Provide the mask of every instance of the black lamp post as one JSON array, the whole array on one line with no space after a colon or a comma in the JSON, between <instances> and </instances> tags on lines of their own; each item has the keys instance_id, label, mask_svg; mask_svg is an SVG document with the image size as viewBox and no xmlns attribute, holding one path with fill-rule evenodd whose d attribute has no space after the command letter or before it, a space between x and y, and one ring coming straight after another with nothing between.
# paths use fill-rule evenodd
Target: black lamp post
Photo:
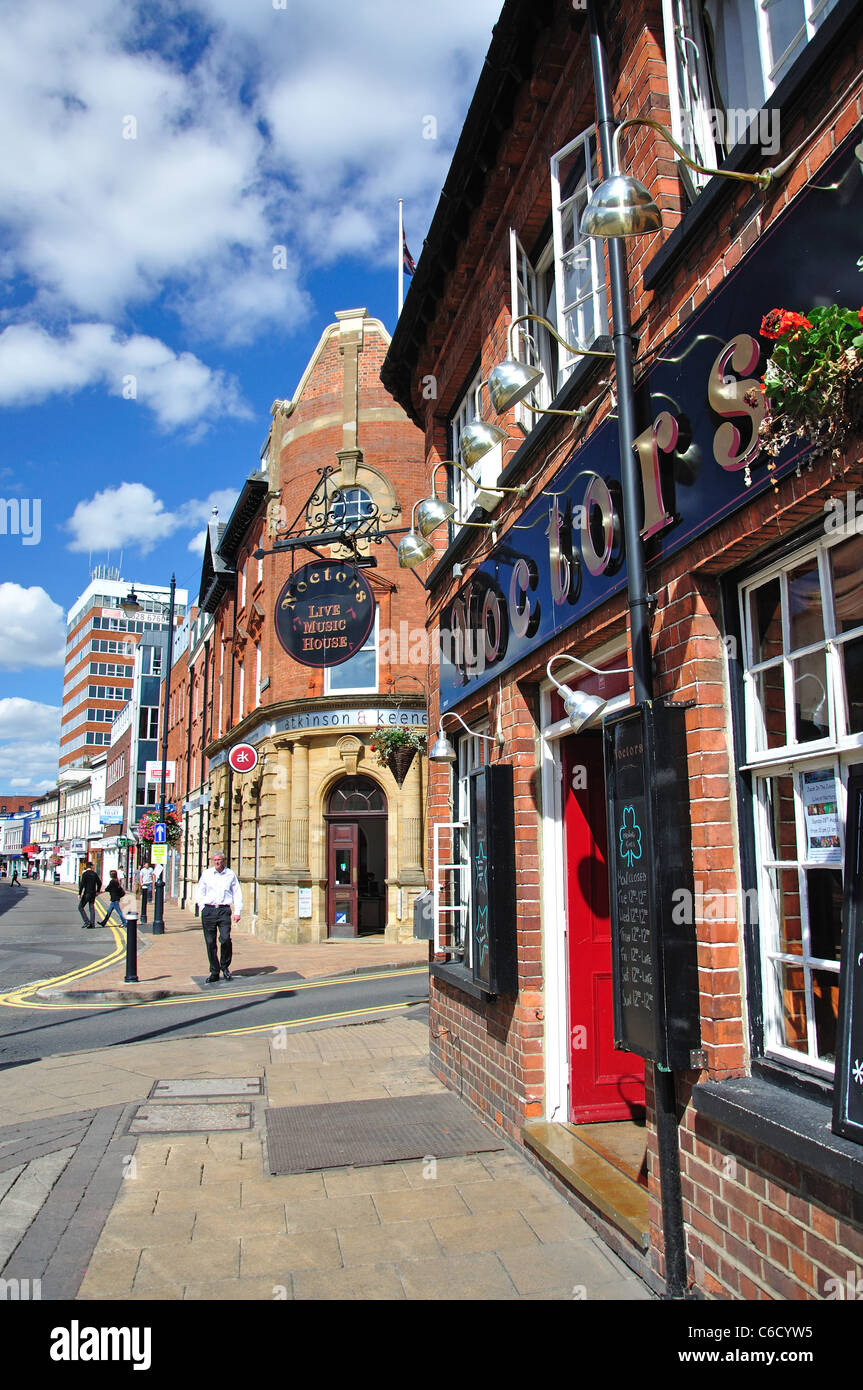
<instances>
[{"instance_id":1,"label":"black lamp post","mask_svg":"<svg viewBox=\"0 0 863 1390\"><path fill-rule=\"evenodd\" d=\"M162 716L162 752L160 786L159 821L165 825L169 696L173 649L173 629L176 583L175 575L172 574L170 584L166 668L164 676L164 694ZM164 934L164 898L167 857L161 873L155 880L153 901L154 913L151 930L153 935ZM120 606L127 613L139 611L141 607L133 586L130 593Z\"/></svg>"}]
</instances>

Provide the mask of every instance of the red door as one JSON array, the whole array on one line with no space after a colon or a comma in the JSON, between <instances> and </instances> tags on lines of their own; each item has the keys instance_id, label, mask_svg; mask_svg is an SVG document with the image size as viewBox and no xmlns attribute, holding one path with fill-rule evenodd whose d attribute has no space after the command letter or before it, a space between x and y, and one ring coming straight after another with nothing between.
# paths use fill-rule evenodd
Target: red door
<instances>
[{"instance_id":1,"label":"red door","mask_svg":"<svg viewBox=\"0 0 863 1390\"><path fill-rule=\"evenodd\" d=\"M328 921L329 935L333 937L357 936L358 926L358 827L356 822L330 821L328 829L329 842L328 887Z\"/></svg>"},{"instance_id":2,"label":"red door","mask_svg":"<svg viewBox=\"0 0 863 1390\"><path fill-rule=\"evenodd\" d=\"M564 739L562 751L564 836L567 912L567 937L570 1046L570 1120L575 1123L629 1119L644 1108L644 1059L613 1048L611 949L604 772L600 735L586 734Z\"/></svg>"}]
</instances>

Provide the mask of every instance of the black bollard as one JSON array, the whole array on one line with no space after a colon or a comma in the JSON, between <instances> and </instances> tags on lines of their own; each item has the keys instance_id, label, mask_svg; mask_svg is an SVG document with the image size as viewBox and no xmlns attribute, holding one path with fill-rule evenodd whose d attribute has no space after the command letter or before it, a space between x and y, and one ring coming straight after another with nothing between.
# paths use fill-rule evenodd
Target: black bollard
<instances>
[{"instance_id":1,"label":"black bollard","mask_svg":"<svg viewBox=\"0 0 863 1390\"><path fill-rule=\"evenodd\" d=\"M138 919L135 913L126 915L126 973L124 983L139 983L137 973L137 933Z\"/></svg>"}]
</instances>

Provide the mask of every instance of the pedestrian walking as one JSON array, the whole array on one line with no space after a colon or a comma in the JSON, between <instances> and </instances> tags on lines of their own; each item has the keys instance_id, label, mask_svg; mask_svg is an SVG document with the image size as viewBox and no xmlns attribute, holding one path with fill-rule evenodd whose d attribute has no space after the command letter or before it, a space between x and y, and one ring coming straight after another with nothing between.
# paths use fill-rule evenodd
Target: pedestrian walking
<instances>
[{"instance_id":1,"label":"pedestrian walking","mask_svg":"<svg viewBox=\"0 0 863 1390\"><path fill-rule=\"evenodd\" d=\"M82 919L83 927L91 929L95 927L95 899L102 889L102 883L91 862L87 861L78 883L79 898L78 909Z\"/></svg>"},{"instance_id":2,"label":"pedestrian walking","mask_svg":"<svg viewBox=\"0 0 863 1390\"><path fill-rule=\"evenodd\" d=\"M20 886L20 882L17 865L13 870L10 886Z\"/></svg>"},{"instance_id":3,"label":"pedestrian walking","mask_svg":"<svg viewBox=\"0 0 863 1390\"><path fill-rule=\"evenodd\" d=\"M119 879L118 870L110 870L107 890L110 900L110 906L103 920L99 925L103 927L107 925L112 915L116 911L121 926L125 928L126 921L120 906L120 901L125 895L125 890Z\"/></svg>"},{"instance_id":4,"label":"pedestrian walking","mask_svg":"<svg viewBox=\"0 0 863 1390\"><path fill-rule=\"evenodd\" d=\"M154 872L151 864L144 864L139 871L139 879L141 891L141 911L140 920L141 924L147 924L147 904L153 887L154 879Z\"/></svg>"},{"instance_id":5,"label":"pedestrian walking","mask_svg":"<svg viewBox=\"0 0 863 1390\"><path fill-rule=\"evenodd\" d=\"M210 971L207 983L219 981L220 973L227 980L231 979L230 966L232 959L231 925L232 909L234 922L239 923L243 905L241 888L235 874L226 865L225 857L220 851L212 856L211 867L203 872L197 885L196 894L207 951ZM217 945L217 933L221 950L221 961Z\"/></svg>"}]
</instances>

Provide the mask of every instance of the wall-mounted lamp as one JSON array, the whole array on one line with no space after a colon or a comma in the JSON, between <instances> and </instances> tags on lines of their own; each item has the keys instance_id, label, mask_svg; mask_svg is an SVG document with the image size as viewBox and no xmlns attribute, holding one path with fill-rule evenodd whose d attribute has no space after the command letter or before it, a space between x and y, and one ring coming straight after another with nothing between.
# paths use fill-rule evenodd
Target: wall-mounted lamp
<instances>
[{"instance_id":1,"label":"wall-mounted lamp","mask_svg":"<svg viewBox=\"0 0 863 1390\"><path fill-rule=\"evenodd\" d=\"M797 151L779 165L756 174L710 168L697 163L679 145L665 126L649 118L640 117L623 120L615 129L612 146L611 174L596 187L581 218L580 227L581 234L599 238L610 238L632 236L661 229L661 212L647 187L631 175L621 173L619 160L620 142L623 131L633 126L648 126L662 135L689 167L703 174L721 176L751 183L764 191L774 179L785 173Z\"/></svg>"},{"instance_id":2,"label":"wall-mounted lamp","mask_svg":"<svg viewBox=\"0 0 863 1390\"><path fill-rule=\"evenodd\" d=\"M420 534L416 530L416 512L420 503L416 502L413 506L411 517L411 528L407 535L403 537L398 546L397 553L399 566L408 569L412 569L417 565L430 558L434 553L434 547Z\"/></svg>"},{"instance_id":3,"label":"wall-mounted lamp","mask_svg":"<svg viewBox=\"0 0 863 1390\"><path fill-rule=\"evenodd\" d=\"M437 737L428 755L430 761L439 761L452 763L456 762L456 752L452 744L443 732L443 723L445 719L451 717L457 719L463 727L472 737L496 743L500 746L504 743L502 732L498 731L496 736L484 735L470 729L462 717L453 711L447 711L440 717Z\"/></svg>"},{"instance_id":4,"label":"wall-mounted lamp","mask_svg":"<svg viewBox=\"0 0 863 1390\"><path fill-rule=\"evenodd\" d=\"M426 536L446 521L452 520L458 525L484 526L486 524L462 521L455 517L455 506L449 500L435 496L435 477L438 470L443 467L452 467L457 469L475 486L474 501L484 512L491 513L503 499L504 493L513 493L523 497L526 493L526 487L512 488L506 487L486 488L479 485L467 469L454 460L444 460L435 464L432 470L431 481L431 496L417 503L417 522L421 536Z\"/></svg>"},{"instance_id":5,"label":"wall-mounted lamp","mask_svg":"<svg viewBox=\"0 0 863 1390\"><path fill-rule=\"evenodd\" d=\"M517 326L526 321L539 322L572 355L613 359L614 352L588 350L574 346L564 339L547 319L535 314L524 314L513 319L508 332L508 358L493 369L488 379L489 394L496 412L501 415L523 400L532 413L552 414L576 418L583 416L583 410L568 411L544 409L529 404L525 399L542 379L543 373L540 369L519 361L515 356L513 333Z\"/></svg>"},{"instance_id":6,"label":"wall-mounted lamp","mask_svg":"<svg viewBox=\"0 0 863 1390\"><path fill-rule=\"evenodd\" d=\"M481 381L475 392L475 406L476 418L461 430L459 437L459 451L466 466L471 467L492 450L508 438L506 431L482 419L480 397L482 386L488 386L488 381Z\"/></svg>"},{"instance_id":7,"label":"wall-mounted lamp","mask_svg":"<svg viewBox=\"0 0 863 1390\"><path fill-rule=\"evenodd\" d=\"M554 662L566 659L572 661L598 675L629 673L630 668L609 668L604 671L594 667L570 653L560 653L551 657L547 664L547 674L563 697L564 710L573 732L578 732L596 721L607 706L607 701L596 695L576 690L564 684L559 683L551 673L551 667Z\"/></svg>"}]
</instances>

